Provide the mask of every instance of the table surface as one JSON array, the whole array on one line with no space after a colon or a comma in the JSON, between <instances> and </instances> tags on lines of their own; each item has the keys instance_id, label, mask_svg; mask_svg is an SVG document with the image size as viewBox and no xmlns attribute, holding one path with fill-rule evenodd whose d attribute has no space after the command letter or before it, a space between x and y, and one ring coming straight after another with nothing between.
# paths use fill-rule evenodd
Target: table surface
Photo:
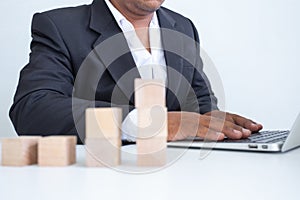
<instances>
[{"instance_id":1,"label":"table surface","mask_svg":"<svg viewBox=\"0 0 300 200\"><path fill-rule=\"evenodd\" d=\"M275 199L300 200L300 194L300 152L300 148L284 153L259 153L215 150L208 152L192 149L188 150L169 148L168 153L173 161L163 168L154 168L136 167L135 162L135 156L127 156L123 154L135 153L136 145L122 147L122 165L115 169L105 168L85 168L85 151L84 146L77 146L77 164L66 167L39 167L35 165L23 167L0 167L0 199L6 200L21 199L39 200L56 199L69 199L73 200L98 199L188 199L265 199ZM176 160L174 155L179 156Z\"/></svg>"}]
</instances>

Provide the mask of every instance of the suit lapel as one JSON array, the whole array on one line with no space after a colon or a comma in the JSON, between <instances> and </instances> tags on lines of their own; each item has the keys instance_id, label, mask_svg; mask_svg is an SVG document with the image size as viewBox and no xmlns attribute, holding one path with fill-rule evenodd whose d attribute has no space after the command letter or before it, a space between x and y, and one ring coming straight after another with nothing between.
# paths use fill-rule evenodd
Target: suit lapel
<instances>
[{"instance_id":1,"label":"suit lapel","mask_svg":"<svg viewBox=\"0 0 300 200\"><path fill-rule=\"evenodd\" d=\"M98 33L99 35L93 45L96 54L107 69L118 86L132 103L134 103L133 95L134 89L134 78L140 78L140 75L131 54L125 38L122 32L108 8L103 0L95 0L91 6L91 10L90 29ZM180 90L180 79L176 78L176 75L183 73L183 60L181 56L183 49L182 39L178 37L178 33L176 30L176 23L174 19L166 13L163 9L159 9L157 13L160 25L162 29L161 33L164 52L167 65L167 75L168 79L167 84L167 88L171 88L171 92L167 89L167 104L170 109L176 100L176 96L171 93L176 93Z\"/></svg>"},{"instance_id":2,"label":"suit lapel","mask_svg":"<svg viewBox=\"0 0 300 200\"><path fill-rule=\"evenodd\" d=\"M157 13L159 20L161 29L162 41L167 67L167 77L168 77L166 94L167 98L167 104L170 111L178 106L175 104L178 92L180 91L180 85L182 78L178 76L183 73L183 61L182 57L183 53L183 42L180 34L176 29L176 21L170 16L162 9L159 9Z\"/></svg>"},{"instance_id":3,"label":"suit lapel","mask_svg":"<svg viewBox=\"0 0 300 200\"><path fill-rule=\"evenodd\" d=\"M131 102L133 105L134 101L133 97L134 85L134 78L140 78L139 73L129 49L125 38L121 30L112 15L104 1L100 0L101 1L94 1L91 8L91 13L90 28L99 34L99 36L93 45L95 52L101 61L107 69L116 83L117 85Z\"/></svg>"}]
</instances>

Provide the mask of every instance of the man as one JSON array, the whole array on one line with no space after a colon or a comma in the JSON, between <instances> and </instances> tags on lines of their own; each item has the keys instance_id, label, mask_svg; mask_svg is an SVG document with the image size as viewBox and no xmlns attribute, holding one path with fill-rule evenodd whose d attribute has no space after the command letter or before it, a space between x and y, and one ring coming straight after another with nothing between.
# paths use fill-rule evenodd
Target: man
<instances>
[{"instance_id":1,"label":"man","mask_svg":"<svg viewBox=\"0 0 300 200\"><path fill-rule=\"evenodd\" d=\"M248 137L251 133L261 130L263 126L241 116L218 111L216 99L202 70L202 62L199 55L198 34L194 26L190 20L161 6L164 0L94 0L92 4L71 8L58 9L34 15L32 25L32 36L30 60L21 72L19 83L10 113L11 119L19 135L49 135L53 134L78 135L82 141L84 134L84 110L88 107L101 107L118 106L124 109L124 117L128 118L126 110L131 111L130 115L134 112L133 85L134 78L155 78L159 77L167 80L167 96L169 140L178 140L195 135L214 140L222 140L225 136L234 139ZM106 59L120 49L127 50L106 65ZM156 39L151 38L151 27L162 28ZM134 50L135 43L131 40L139 41L137 43L141 44L143 56ZM160 67L154 68L149 72L147 57ZM168 31L178 33L192 39L194 43L187 44L183 36L174 35ZM163 48L156 50L152 48L154 40L159 41L157 45ZM116 35L122 35L113 42L107 43ZM142 70L139 65L145 65L147 70ZM127 30L134 31L132 35L126 33ZM117 98L113 98L114 91L117 91ZM194 99L190 101L190 94L194 94ZM121 77L130 72L128 78ZM182 52L183 56L179 56L176 52ZM82 67L88 70L81 72ZM96 84L93 79L98 80Z\"/></svg>"}]
</instances>

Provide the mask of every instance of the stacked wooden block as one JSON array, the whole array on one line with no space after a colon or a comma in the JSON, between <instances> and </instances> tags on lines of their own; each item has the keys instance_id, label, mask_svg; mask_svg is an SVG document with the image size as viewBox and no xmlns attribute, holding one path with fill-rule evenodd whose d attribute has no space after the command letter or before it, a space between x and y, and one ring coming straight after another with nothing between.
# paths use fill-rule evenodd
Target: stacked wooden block
<instances>
[{"instance_id":1,"label":"stacked wooden block","mask_svg":"<svg viewBox=\"0 0 300 200\"><path fill-rule=\"evenodd\" d=\"M163 81L157 80L149 80L135 79L135 105L137 109L138 113L138 121L137 148L137 152L138 156L137 161L138 166L162 166L166 164L166 160L167 134L167 110L165 100L165 86Z\"/></svg>"},{"instance_id":2,"label":"stacked wooden block","mask_svg":"<svg viewBox=\"0 0 300 200\"><path fill-rule=\"evenodd\" d=\"M91 167L115 166L120 165L121 136L122 114L122 110L119 108L90 108L86 110L86 137L85 141L86 155L86 166Z\"/></svg>"},{"instance_id":3,"label":"stacked wooden block","mask_svg":"<svg viewBox=\"0 0 300 200\"><path fill-rule=\"evenodd\" d=\"M77 138L74 136L51 136L47 137L29 136L20 136L22 137L3 139L2 142L2 166L24 166L28 165L37 164L40 166L65 166L73 164L76 162L76 148Z\"/></svg>"},{"instance_id":4,"label":"stacked wooden block","mask_svg":"<svg viewBox=\"0 0 300 200\"><path fill-rule=\"evenodd\" d=\"M166 164L167 129L167 111L165 99L165 86L163 81L155 80L149 80L135 79L135 104L138 114L138 130L136 142L137 142L137 161L139 166L162 166ZM2 165L11 166L21 166L33 164L37 164L41 166L65 166L70 165L76 162L76 145L77 141L75 136L50 136L48 137L22 137L10 139L4 139L2 142ZM86 154L86 166L91 167L116 166L120 164L121 160L121 138L122 110L119 108L90 108L86 110L86 136L85 140Z\"/></svg>"}]
</instances>

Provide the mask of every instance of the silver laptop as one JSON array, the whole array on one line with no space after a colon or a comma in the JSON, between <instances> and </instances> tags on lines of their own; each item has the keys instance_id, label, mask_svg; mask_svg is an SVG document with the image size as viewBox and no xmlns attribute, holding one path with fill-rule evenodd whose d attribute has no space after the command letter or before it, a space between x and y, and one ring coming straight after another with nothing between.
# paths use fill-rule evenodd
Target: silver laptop
<instances>
[{"instance_id":1,"label":"silver laptop","mask_svg":"<svg viewBox=\"0 0 300 200\"><path fill-rule=\"evenodd\" d=\"M236 140L226 139L222 141L215 142L209 141L204 141L199 138L188 139L180 141L169 142L168 147L194 148L212 149L231 150L253 151L272 152L285 152L292 149L296 148L300 146L300 114L299 114L290 131L261 131L257 133L253 133L250 137L246 139Z\"/></svg>"}]
</instances>

